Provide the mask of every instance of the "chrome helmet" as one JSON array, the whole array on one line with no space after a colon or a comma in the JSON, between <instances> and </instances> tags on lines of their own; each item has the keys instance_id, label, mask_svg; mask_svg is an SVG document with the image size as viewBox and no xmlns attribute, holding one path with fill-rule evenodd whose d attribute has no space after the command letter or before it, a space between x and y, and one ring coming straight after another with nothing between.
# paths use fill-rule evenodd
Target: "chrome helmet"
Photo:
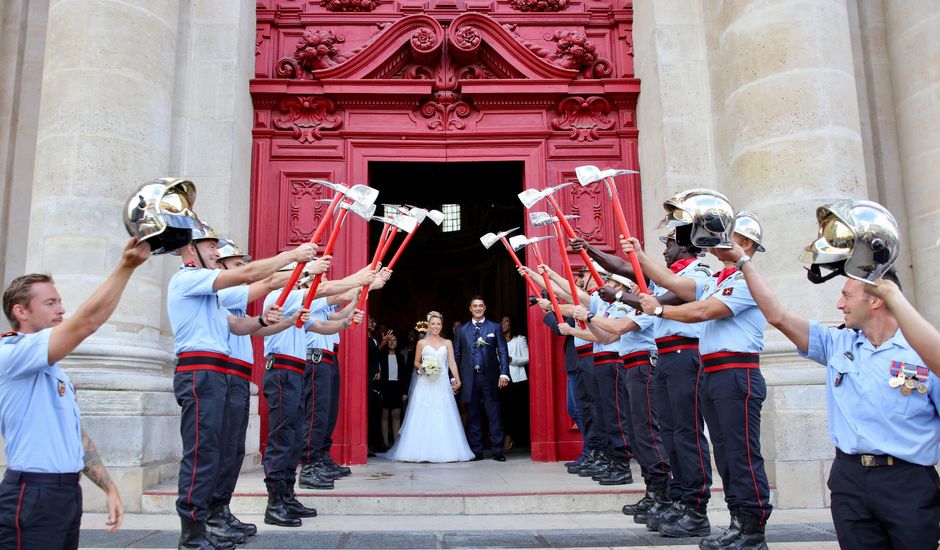
<instances>
[{"instance_id":1,"label":"chrome helmet","mask_svg":"<svg viewBox=\"0 0 940 550\"><path fill-rule=\"evenodd\" d=\"M749 239L757 245L756 252L765 252L766 250L762 243L762 227L760 222L756 215L750 212L742 211L735 216L734 228L734 232Z\"/></svg>"},{"instance_id":2,"label":"chrome helmet","mask_svg":"<svg viewBox=\"0 0 940 550\"><path fill-rule=\"evenodd\" d=\"M701 188L695 188L680 193L664 201L663 206L667 213L659 227L672 227L676 229L675 237L678 244L682 246L695 246L699 248L730 248L733 244L731 238L734 222L734 210L726 197L717 191Z\"/></svg>"},{"instance_id":3,"label":"chrome helmet","mask_svg":"<svg viewBox=\"0 0 940 550\"><path fill-rule=\"evenodd\" d=\"M251 256L240 250L238 246L232 240L225 240L224 243L220 240L218 249L219 257L219 261L229 258L236 258L241 257L246 263L251 261Z\"/></svg>"},{"instance_id":4,"label":"chrome helmet","mask_svg":"<svg viewBox=\"0 0 940 550\"><path fill-rule=\"evenodd\" d=\"M128 199L123 212L124 224L129 234L142 242L146 241L151 246L152 254L162 254L175 251L189 243L192 237L193 231L199 222L192 210L196 195L195 185L189 180L174 178L161 178L144 184Z\"/></svg>"},{"instance_id":5,"label":"chrome helmet","mask_svg":"<svg viewBox=\"0 0 940 550\"><path fill-rule=\"evenodd\" d=\"M898 225L892 214L880 204L866 200L844 199L818 208L816 214L819 227L818 238L805 248L800 257L801 262L809 264L808 279L817 285L839 275L843 275L872 285L892 267L900 252L900 243ZM823 269L831 271L826 275L821 274Z\"/></svg>"},{"instance_id":6,"label":"chrome helmet","mask_svg":"<svg viewBox=\"0 0 940 550\"><path fill-rule=\"evenodd\" d=\"M667 233L663 236L659 237L660 242L667 245L669 240L676 240L676 229L672 226Z\"/></svg>"}]
</instances>

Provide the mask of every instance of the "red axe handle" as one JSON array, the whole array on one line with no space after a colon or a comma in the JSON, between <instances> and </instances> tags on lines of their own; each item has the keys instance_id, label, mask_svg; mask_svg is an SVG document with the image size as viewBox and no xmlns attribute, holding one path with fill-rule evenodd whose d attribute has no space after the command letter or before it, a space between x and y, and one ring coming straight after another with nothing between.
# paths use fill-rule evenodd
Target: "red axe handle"
<instances>
[{"instance_id":1,"label":"red axe handle","mask_svg":"<svg viewBox=\"0 0 940 550\"><path fill-rule=\"evenodd\" d=\"M340 232L341 227L348 211L345 207L337 216L323 254L325 256L331 254ZM322 279L322 273L316 275L313 282L304 299L303 308L309 308L316 294L316 291ZM296 325L299 329L304 325L299 318Z\"/></svg>"},{"instance_id":2,"label":"red axe handle","mask_svg":"<svg viewBox=\"0 0 940 550\"><path fill-rule=\"evenodd\" d=\"M388 244L393 240L397 228L392 227L388 224L386 224L377 246L372 260L370 264L370 270L375 270L388 248ZM368 284L363 286L357 303L356 309L362 310L365 306L370 286L372 286ZM358 323L352 322L351 327L355 327Z\"/></svg>"},{"instance_id":3,"label":"red axe handle","mask_svg":"<svg viewBox=\"0 0 940 550\"><path fill-rule=\"evenodd\" d=\"M606 177L605 180L608 187L616 216L622 233L625 238L630 238L630 234L620 200L619 194L612 177ZM635 252L630 252L628 255L633 268L637 285L640 293L645 294L650 294L639 262Z\"/></svg>"},{"instance_id":4,"label":"red axe handle","mask_svg":"<svg viewBox=\"0 0 940 550\"><path fill-rule=\"evenodd\" d=\"M502 241L517 267L518 269L523 267L515 252L509 244L504 236L499 238ZM529 288L537 297L542 296L539 290L526 272L523 276L526 281Z\"/></svg>"},{"instance_id":5,"label":"red axe handle","mask_svg":"<svg viewBox=\"0 0 940 550\"><path fill-rule=\"evenodd\" d=\"M556 235L565 275L568 281L573 305L580 306L579 298L570 263L568 258L564 239L562 235L562 229L559 222L555 224ZM578 321L578 327L582 329L586 328L584 321Z\"/></svg>"},{"instance_id":6,"label":"red axe handle","mask_svg":"<svg viewBox=\"0 0 940 550\"><path fill-rule=\"evenodd\" d=\"M392 226L390 231L379 256L380 262L387 255L388 251L392 244L399 229L396 227Z\"/></svg>"},{"instance_id":7,"label":"red axe handle","mask_svg":"<svg viewBox=\"0 0 940 550\"><path fill-rule=\"evenodd\" d=\"M333 211L343 197L342 193L337 192L320 222L309 242L315 244L322 236L325 231L329 226L329 222L332 216ZM298 262L298 264L294 269L287 283L283 288L276 302L277 306L282 307L286 301L287 297L294 287L303 271L304 264Z\"/></svg>"},{"instance_id":8,"label":"red axe handle","mask_svg":"<svg viewBox=\"0 0 940 550\"><path fill-rule=\"evenodd\" d=\"M555 212L567 235L571 239L576 238L575 232L566 219L557 202L552 195L548 195L546 198L554 208ZM604 282L595 268L592 261L583 247L580 251L580 255L591 274L597 286L603 286Z\"/></svg>"},{"instance_id":9,"label":"red axe handle","mask_svg":"<svg viewBox=\"0 0 940 550\"><path fill-rule=\"evenodd\" d=\"M405 239L403 240L395 254L387 266L391 271L405 248L412 238L417 229L417 228L406 235Z\"/></svg>"},{"instance_id":10,"label":"red axe handle","mask_svg":"<svg viewBox=\"0 0 940 550\"><path fill-rule=\"evenodd\" d=\"M556 316L556 319L559 324L564 322L559 305L548 275L547 272L542 272L542 277L552 305L553 310ZM544 264L541 254L537 245L532 243L532 248L538 264Z\"/></svg>"}]
</instances>

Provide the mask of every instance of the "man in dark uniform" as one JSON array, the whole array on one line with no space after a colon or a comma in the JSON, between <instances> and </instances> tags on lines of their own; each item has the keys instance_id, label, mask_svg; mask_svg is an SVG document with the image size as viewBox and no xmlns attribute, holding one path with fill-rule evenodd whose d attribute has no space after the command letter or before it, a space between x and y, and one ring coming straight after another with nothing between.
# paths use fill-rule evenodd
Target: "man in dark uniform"
<instances>
[{"instance_id":1,"label":"man in dark uniform","mask_svg":"<svg viewBox=\"0 0 940 550\"><path fill-rule=\"evenodd\" d=\"M120 263L105 281L68 319L64 319L65 309L51 277L38 273L15 278L3 294L3 310L14 331L0 336L0 423L8 466L0 487L0 548L78 548L82 512L82 500L79 480L82 472L106 492L108 513L106 524L110 533L119 529L123 516L123 508L118 490L109 475L94 444L82 428L74 388L58 363L105 323L115 309L134 270L150 257L151 247L132 238L124 249Z\"/></svg>"},{"instance_id":2,"label":"man in dark uniform","mask_svg":"<svg viewBox=\"0 0 940 550\"><path fill-rule=\"evenodd\" d=\"M843 327L826 327L786 310L741 248L721 252L720 258L740 265L753 297L769 322L796 344L800 355L825 365L830 437L836 449L828 482L831 493L831 513L841 548L885 548L934 550L940 537L940 480L935 468L940 458L940 335L904 298L896 274L890 269L900 251L896 222L886 209L870 201L845 200L819 208L820 238L806 249L802 260L812 264L817 275L820 264L847 276L836 306L844 315Z\"/></svg>"},{"instance_id":3,"label":"man in dark uniform","mask_svg":"<svg viewBox=\"0 0 940 550\"><path fill-rule=\"evenodd\" d=\"M549 300L543 298L536 301L544 313L543 322L553 334L564 338L564 368L567 376L566 393L566 404L569 415L575 423L582 435L582 452L577 459L565 464L567 469L578 469L589 456L587 429L586 424L590 424L593 429L593 422L582 413L584 407L577 396L578 374L578 355L574 341L574 337L562 335L558 328L559 323ZM575 327L575 320L570 317L564 317L562 322Z\"/></svg>"},{"instance_id":4,"label":"man in dark uniform","mask_svg":"<svg viewBox=\"0 0 940 550\"><path fill-rule=\"evenodd\" d=\"M291 261L307 262L314 258L316 247L310 243L268 259L258 260L241 267L225 270L217 269L219 238L208 225L201 223L199 227L193 230L193 241L179 250L183 265L171 279L168 290L168 315L174 334L177 367L174 377L174 390L181 409L181 434L183 441L183 454L180 466L177 511L181 518L180 548L232 548L231 542L206 535L205 522L210 500L222 465L221 452L224 409L228 386L227 375L232 367L229 361L229 334L251 334L280 318L279 310L271 309L266 312L267 320L262 317L235 317L222 307L217 291L266 278Z\"/></svg>"}]
</instances>

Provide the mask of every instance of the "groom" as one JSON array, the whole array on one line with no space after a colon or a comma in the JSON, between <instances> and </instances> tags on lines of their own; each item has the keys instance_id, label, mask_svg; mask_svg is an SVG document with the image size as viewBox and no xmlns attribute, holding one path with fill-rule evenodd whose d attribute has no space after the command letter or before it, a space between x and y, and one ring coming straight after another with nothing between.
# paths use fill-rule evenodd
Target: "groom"
<instances>
[{"instance_id":1,"label":"groom","mask_svg":"<svg viewBox=\"0 0 940 550\"><path fill-rule=\"evenodd\" d=\"M493 460L502 462L506 460L502 449L504 435L500 417L500 401L499 390L510 383L507 346L499 324L484 318L486 306L481 296L474 296L470 301L471 322L463 324L458 330L454 339L454 353L462 381L461 396L468 409L468 441L475 455L474 460L481 460L483 455L482 426L484 409L488 420Z\"/></svg>"}]
</instances>

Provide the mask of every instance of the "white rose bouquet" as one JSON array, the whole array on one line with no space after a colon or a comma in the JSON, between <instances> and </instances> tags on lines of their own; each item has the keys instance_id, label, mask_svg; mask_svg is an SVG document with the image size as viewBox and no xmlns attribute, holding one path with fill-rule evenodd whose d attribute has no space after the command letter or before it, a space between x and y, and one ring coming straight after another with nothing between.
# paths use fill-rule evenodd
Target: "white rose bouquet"
<instances>
[{"instance_id":1,"label":"white rose bouquet","mask_svg":"<svg viewBox=\"0 0 940 550\"><path fill-rule=\"evenodd\" d=\"M431 357L424 357L422 360L422 368L424 372L431 380L435 380L442 373L442 368L439 362L435 359Z\"/></svg>"}]
</instances>

